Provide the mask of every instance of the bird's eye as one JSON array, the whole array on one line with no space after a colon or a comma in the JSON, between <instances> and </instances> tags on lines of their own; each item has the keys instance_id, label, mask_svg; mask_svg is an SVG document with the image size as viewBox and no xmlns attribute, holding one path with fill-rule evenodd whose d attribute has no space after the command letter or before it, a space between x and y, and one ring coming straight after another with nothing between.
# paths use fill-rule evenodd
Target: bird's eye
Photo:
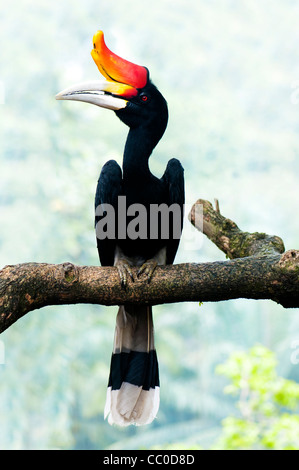
<instances>
[{"instance_id":1,"label":"bird's eye","mask_svg":"<svg viewBox=\"0 0 299 470\"><path fill-rule=\"evenodd\" d=\"M146 102L150 99L149 98L146 94L142 94L140 97L141 101L145 103Z\"/></svg>"}]
</instances>

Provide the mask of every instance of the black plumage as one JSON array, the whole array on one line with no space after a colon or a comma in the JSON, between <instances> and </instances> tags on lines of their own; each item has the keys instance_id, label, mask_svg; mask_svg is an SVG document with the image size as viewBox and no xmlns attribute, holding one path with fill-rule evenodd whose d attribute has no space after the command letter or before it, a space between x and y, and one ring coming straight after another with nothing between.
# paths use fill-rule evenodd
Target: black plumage
<instances>
[{"instance_id":1,"label":"black plumage","mask_svg":"<svg viewBox=\"0 0 299 470\"><path fill-rule=\"evenodd\" d=\"M111 204L115 211L115 226L116 240L96 240L102 266L113 265L116 246L128 257L139 257L145 261L152 258L164 247L166 248L166 264L173 263L179 243L179 238L172 238L172 232L173 224L171 219L169 224L170 232L168 240L161 240L161 233L158 239L150 239L150 205L156 204L158 205L165 204L169 207L173 204L179 205L181 217L181 230L183 225L184 185L183 168L178 160L174 158L169 161L164 174L160 179L151 173L148 162L153 150L165 132L168 119L168 112L166 100L151 82L133 99L129 101L127 107L115 113L130 129L125 146L122 171L116 161L110 160L104 165L99 178L96 192L95 203L96 208L102 204ZM147 224L147 239L117 239L118 229L118 196L125 196L127 208L135 204L139 204L145 207L148 215ZM101 217L96 217L97 224ZM146 101L142 100L146 96Z\"/></svg>"},{"instance_id":2,"label":"black plumage","mask_svg":"<svg viewBox=\"0 0 299 470\"><path fill-rule=\"evenodd\" d=\"M179 161L174 158L169 161L162 177L158 178L152 174L149 168L149 159L153 150L165 132L168 120L168 110L166 101L154 84L150 81L148 70L144 67L133 64L119 57L107 48L102 31L98 31L93 38L92 56L102 74L107 78L106 82L91 82L75 85L58 94L57 99L84 101L106 108L114 110L118 118L130 128L125 145L122 169L114 159L109 161L103 166L97 185L95 199L95 220L99 258L102 266L117 266L122 288L126 288L129 278L134 281L133 266L138 268L138 276L145 276L145 281L150 282L157 265L172 264L178 248L183 222L184 194L184 182L183 169ZM132 424L140 425L150 423L156 416L159 405L159 379L158 362L154 342L154 331L152 313L152 307L147 305L126 305L119 307L118 311L105 410L111 424L125 425Z\"/></svg>"},{"instance_id":3,"label":"black plumage","mask_svg":"<svg viewBox=\"0 0 299 470\"><path fill-rule=\"evenodd\" d=\"M169 160L164 175L159 179L151 173L148 162L154 148L161 138L167 126L168 112L165 99L150 81L144 90L139 91L137 96L130 100L125 108L115 113L130 128L124 151L122 170L114 160L110 160L104 165L98 181L95 200L95 206L111 204L115 211L115 239L96 239L101 265L117 265L123 286L126 285L128 273L133 278L131 267L136 265L147 273L149 281L157 264L173 264L180 238L174 234L172 212L169 212L169 235L167 239L162 238L162 218L158 219L156 238L151 238L152 221L150 217L152 205L169 207L175 204L179 207L179 232L183 225L184 185L183 168L176 158ZM158 364L154 341L152 311L151 307L132 307L126 306L119 309L114 347L111 362L106 412L111 422L123 425L130 424L144 424L154 419L159 403L159 379ZM131 239L128 235L124 238L118 238L119 196L125 197L125 210L136 203L147 209L146 228L142 233L147 237ZM138 328L142 333L137 344L123 345L123 337L125 329L134 337ZM134 391L136 387L140 392L136 399ZM130 384L131 388L126 387L122 391L122 384ZM128 225L132 219L132 215L126 219ZM101 218L96 217L96 225ZM154 391L154 397L149 394Z\"/></svg>"}]
</instances>

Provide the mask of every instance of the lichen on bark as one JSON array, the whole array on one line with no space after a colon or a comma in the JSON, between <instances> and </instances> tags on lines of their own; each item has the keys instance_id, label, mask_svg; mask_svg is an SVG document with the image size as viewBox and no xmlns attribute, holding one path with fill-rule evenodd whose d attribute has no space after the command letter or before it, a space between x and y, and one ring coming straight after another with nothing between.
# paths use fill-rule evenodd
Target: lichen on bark
<instances>
[{"instance_id":1,"label":"lichen on bark","mask_svg":"<svg viewBox=\"0 0 299 470\"><path fill-rule=\"evenodd\" d=\"M189 220L226 254L229 260L204 263L189 263L157 267L150 285L144 276L137 278L137 269L134 269L134 283L130 279L125 290L121 286L116 267L76 266L68 262L56 265L43 263L28 263L6 266L0 272L0 332L11 326L17 320L29 312L47 305L57 305L83 303L110 305L119 305L127 303L155 305L165 303L193 301L200 302L213 302L239 298L256 299L269 299L281 304L286 308L299 307L299 251L294 249L284 252L284 242L277 236L271 236L264 233L242 232L236 223L221 215L218 203L215 209L209 201L198 200L189 214ZM202 214L202 221L197 217Z\"/></svg>"}]
</instances>

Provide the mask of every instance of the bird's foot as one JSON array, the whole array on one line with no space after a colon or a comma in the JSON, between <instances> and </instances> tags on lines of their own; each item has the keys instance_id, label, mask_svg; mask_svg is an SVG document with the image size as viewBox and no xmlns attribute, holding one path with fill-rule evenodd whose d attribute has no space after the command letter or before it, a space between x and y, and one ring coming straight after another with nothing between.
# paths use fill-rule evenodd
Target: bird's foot
<instances>
[{"instance_id":1,"label":"bird's foot","mask_svg":"<svg viewBox=\"0 0 299 470\"><path fill-rule=\"evenodd\" d=\"M151 280L154 272L158 264L158 262L154 259L149 259L141 266L137 274L137 277L144 273L147 277L147 280L149 284Z\"/></svg>"},{"instance_id":2,"label":"bird's foot","mask_svg":"<svg viewBox=\"0 0 299 470\"><path fill-rule=\"evenodd\" d=\"M127 260L125 259L117 259L119 260L115 263L115 267L117 267L121 283L122 288L126 288L128 280L128 276L130 277L133 282L134 278L131 266Z\"/></svg>"}]
</instances>

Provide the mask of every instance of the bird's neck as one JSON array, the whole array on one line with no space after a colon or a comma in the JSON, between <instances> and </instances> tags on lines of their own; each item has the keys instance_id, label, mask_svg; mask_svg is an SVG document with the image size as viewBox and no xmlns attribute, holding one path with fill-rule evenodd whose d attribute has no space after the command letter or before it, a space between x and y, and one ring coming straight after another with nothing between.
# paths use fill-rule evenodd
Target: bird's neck
<instances>
[{"instance_id":1,"label":"bird's neck","mask_svg":"<svg viewBox=\"0 0 299 470\"><path fill-rule=\"evenodd\" d=\"M148 162L150 156L156 144L153 140L152 136L148 130L143 128L137 128L133 129L130 129L125 146L123 162L123 175L124 181L139 181L147 180L151 175Z\"/></svg>"}]
</instances>

